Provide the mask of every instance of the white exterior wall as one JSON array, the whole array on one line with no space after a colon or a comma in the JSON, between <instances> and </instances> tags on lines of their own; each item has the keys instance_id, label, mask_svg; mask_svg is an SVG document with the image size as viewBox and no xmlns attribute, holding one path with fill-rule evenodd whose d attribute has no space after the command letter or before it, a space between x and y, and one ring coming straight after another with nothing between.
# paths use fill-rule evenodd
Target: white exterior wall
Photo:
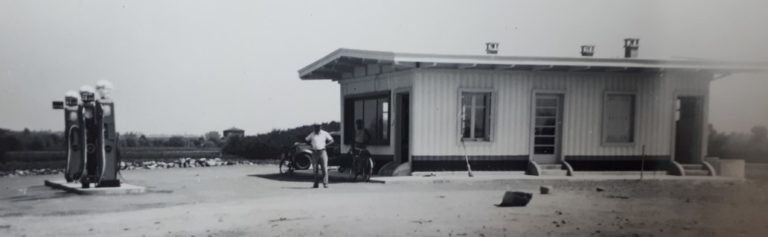
<instances>
[{"instance_id":1,"label":"white exterior wall","mask_svg":"<svg viewBox=\"0 0 768 237\"><path fill-rule=\"evenodd\" d=\"M394 155L395 136L397 132L394 127L397 114L394 103L395 98L394 94L399 90L412 88L414 71L402 71L400 72L394 72L371 76L365 76L339 81L341 87L340 94L341 112L340 116L341 120L342 146L342 152L346 152L350 146L343 144L344 136L344 113L345 107L344 101L345 97L374 92L390 91L390 101L391 105L390 116L390 145L385 146L379 145L370 145L366 148L373 154L378 155Z\"/></svg>"},{"instance_id":2,"label":"white exterior wall","mask_svg":"<svg viewBox=\"0 0 768 237\"><path fill-rule=\"evenodd\" d=\"M701 139L701 153L704 157L707 153L707 149L709 129L708 130L709 119L709 89L711 81L715 79L713 74L702 72L679 72L671 71L663 74L666 92L665 93L671 102L668 116L672 121L674 118L675 98L678 96L699 96L703 99L702 112L703 110L701 129L703 131ZM674 154L673 149L674 145L674 141L670 140L670 153ZM670 128L670 139L674 136L675 127L674 126Z\"/></svg>"},{"instance_id":3,"label":"white exterior wall","mask_svg":"<svg viewBox=\"0 0 768 237\"><path fill-rule=\"evenodd\" d=\"M503 155L528 155L530 143L531 101L533 90L551 90L564 92L564 108L562 142L562 155L619 156L642 155L642 145L646 146L646 155L670 155L672 146L674 97L677 92L702 93L706 97L711 76L703 73L673 73L581 72L507 71L480 70L416 69L411 96L412 110L412 128L411 154L417 156L460 156L464 154L459 137L459 89L491 89L493 93L490 142L466 142L468 155L488 156ZM635 144L630 146L602 145L601 140L603 97L605 92L636 92L636 109ZM708 104L705 98L704 108Z\"/></svg>"}]
</instances>

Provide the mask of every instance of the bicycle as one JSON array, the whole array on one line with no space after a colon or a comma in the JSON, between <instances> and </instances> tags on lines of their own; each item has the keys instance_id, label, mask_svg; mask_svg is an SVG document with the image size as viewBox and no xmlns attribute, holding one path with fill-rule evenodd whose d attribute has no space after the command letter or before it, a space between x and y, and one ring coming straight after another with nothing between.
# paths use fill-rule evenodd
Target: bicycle
<instances>
[{"instance_id":1,"label":"bicycle","mask_svg":"<svg viewBox=\"0 0 768 237\"><path fill-rule=\"evenodd\" d=\"M288 156L288 152L284 152L282 155L281 159L279 162L279 173L282 174L289 174L289 175L294 173L295 169L293 162L292 156Z\"/></svg>"},{"instance_id":2,"label":"bicycle","mask_svg":"<svg viewBox=\"0 0 768 237\"><path fill-rule=\"evenodd\" d=\"M347 153L347 156L352 158L352 163L351 172L353 176L353 181L357 181L358 176L361 176L361 180L365 182L369 182L373 172L374 162L370 153L365 148L351 147Z\"/></svg>"}]
</instances>

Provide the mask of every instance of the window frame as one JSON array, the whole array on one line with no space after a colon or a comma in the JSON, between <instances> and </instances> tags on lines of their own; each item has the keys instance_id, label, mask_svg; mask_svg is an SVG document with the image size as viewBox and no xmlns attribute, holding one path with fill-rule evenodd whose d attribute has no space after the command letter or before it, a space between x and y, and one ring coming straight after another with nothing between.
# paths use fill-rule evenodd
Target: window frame
<instances>
[{"instance_id":1,"label":"window frame","mask_svg":"<svg viewBox=\"0 0 768 237\"><path fill-rule=\"evenodd\" d=\"M602 146L634 146L637 144L638 130L639 123L638 118L638 97L637 92L631 91L604 91L602 99L601 120L600 129L601 127L600 140ZM631 122L629 123L632 127L631 128L631 136L630 134L631 141L627 142L615 142L607 141L607 118L608 114L607 101L608 97L613 95L628 96L632 96Z\"/></svg>"},{"instance_id":2,"label":"window frame","mask_svg":"<svg viewBox=\"0 0 768 237\"><path fill-rule=\"evenodd\" d=\"M496 100L496 91L492 89L468 88L460 88L458 92L457 107L458 112L457 115L457 131L460 142L493 142L495 134L495 118L497 101ZM463 123L462 119L463 109L463 97L465 93L487 93L489 96L489 105L485 106L488 111L486 113L486 136L483 138L465 138L463 135ZM474 116L471 120L471 127L474 128L475 121ZM472 129L470 134L474 134L474 129ZM476 110L472 109L473 113Z\"/></svg>"},{"instance_id":3,"label":"window frame","mask_svg":"<svg viewBox=\"0 0 768 237\"><path fill-rule=\"evenodd\" d=\"M390 90L379 91L356 94L351 94L343 96L343 100L344 105L342 113L344 117L344 122L342 125L342 143L346 145L352 145L354 139L355 131L354 117L355 113L355 101L375 99L378 108L378 100L383 99L388 99L387 108L387 113L386 117L388 125L384 126L383 121L383 112L378 109L376 110L377 114L381 113L382 117L377 122L381 128L380 132L382 136L386 131L386 137L380 137L376 134L372 134L372 137L369 146L387 146L391 145L392 135L392 94ZM350 118L350 114L347 113L347 109L351 109L351 120Z\"/></svg>"}]
</instances>

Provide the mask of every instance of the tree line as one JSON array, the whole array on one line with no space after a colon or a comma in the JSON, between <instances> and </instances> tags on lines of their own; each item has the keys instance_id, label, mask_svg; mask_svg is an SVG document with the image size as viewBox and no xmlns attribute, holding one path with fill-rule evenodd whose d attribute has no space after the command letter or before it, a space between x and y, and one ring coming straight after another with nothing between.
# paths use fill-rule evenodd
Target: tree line
<instances>
[{"instance_id":1,"label":"tree line","mask_svg":"<svg viewBox=\"0 0 768 237\"><path fill-rule=\"evenodd\" d=\"M185 136L151 137L140 133L130 132L119 135L118 145L121 147L139 148L146 147L166 147L189 148L219 148L224 145L225 141L217 131L212 131L200 136ZM64 150L67 145L63 132L45 131L31 131L27 128L22 131L14 131L0 128L0 153L7 151L53 151Z\"/></svg>"},{"instance_id":2,"label":"tree line","mask_svg":"<svg viewBox=\"0 0 768 237\"><path fill-rule=\"evenodd\" d=\"M145 135L140 133L130 132L120 136L120 140L118 142L121 147L137 148L148 147L165 147L188 148L220 148L225 143L218 131L211 131L201 136L184 136L176 135L168 137L148 137Z\"/></svg>"},{"instance_id":3,"label":"tree line","mask_svg":"<svg viewBox=\"0 0 768 237\"><path fill-rule=\"evenodd\" d=\"M276 129L269 132L252 136L224 138L218 131L212 131L199 136L183 136L177 135L165 137L151 136L134 132L129 132L119 135L118 145L123 148L171 148L194 149L222 149L223 153L229 154L251 159L269 159L278 157L281 153L290 147L294 142L301 141L312 131L312 124L288 129ZM27 129L20 131L14 131L0 128L0 159L5 151L63 151L66 147L66 141L62 132L46 131L31 131ZM321 123L324 130L329 131L337 131L341 128L338 122Z\"/></svg>"},{"instance_id":4,"label":"tree line","mask_svg":"<svg viewBox=\"0 0 768 237\"><path fill-rule=\"evenodd\" d=\"M288 129L276 129L269 132L252 136L224 138L215 130L199 136L150 137L139 133L129 132L120 136L119 146L130 148L140 148L163 147L212 149L221 148L224 153L230 154L252 159L269 159L277 157L295 142L301 142L312 130L311 124ZM736 132L726 133L719 132L710 125L708 144L708 156L726 159L744 159L751 162L768 162L768 129L763 126L754 126L749 133L740 133ZM62 132L44 131L31 131L27 129L20 131L14 131L6 129L0 129L0 158L5 151L63 151L67 145ZM340 124L334 121L320 124L325 131L340 131Z\"/></svg>"},{"instance_id":5,"label":"tree line","mask_svg":"<svg viewBox=\"0 0 768 237\"><path fill-rule=\"evenodd\" d=\"M708 139L708 156L713 157L717 157L725 159L743 159L750 162L768 162L768 129L763 126L754 126L749 133L738 133L734 132L728 133L721 133L716 131L710 123L709 128L710 131Z\"/></svg>"},{"instance_id":6,"label":"tree line","mask_svg":"<svg viewBox=\"0 0 768 237\"><path fill-rule=\"evenodd\" d=\"M280 154L288 149L296 142L303 142L307 135L313 131L313 125L306 125L289 129L276 129L266 133L253 136L246 136L241 138L237 137L233 137L228 140L222 149L223 153L236 155L242 157L250 159L271 159L278 158ZM322 129L329 132L341 130L339 122L332 121L320 124Z\"/></svg>"}]
</instances>

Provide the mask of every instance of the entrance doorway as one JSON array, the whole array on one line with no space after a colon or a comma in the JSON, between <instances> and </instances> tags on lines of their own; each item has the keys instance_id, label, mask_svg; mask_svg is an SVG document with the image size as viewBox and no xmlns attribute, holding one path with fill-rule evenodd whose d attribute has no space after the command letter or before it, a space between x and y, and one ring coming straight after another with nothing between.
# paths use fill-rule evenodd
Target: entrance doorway
<instances>
[{"instance_id":1,"label":"entrance doorway","mask_svg":"<svg viewBox=\"0 0 768 237\"><path fill-rule=\"evenodd\" d=\"M395 125L396 134L395 141L395 159L399 164L409 162L410 158L410 148L409 144L410 134L410 97L408 92L396 93L396 115L397 117Z\"/></svg>"},{"instance_id":2,"label":"entrance doorway","mask_svg":"<svg viewBox=\"0 0 768 237\"><path fill-rule=\"evenodd\" d=\"M702 140L702 123L703 107L702 98L697 96L680 96L676 98L675 123L675 153L675 161L682 164L694 164L701 162Z\"/></svg>"},{"instance_id":3,"label":"entrance doorway","mask_svg":"<svg viewBox=\"0 0 768 237\"><path fill-rule=\"evenodd\" d=\"M536 94L533 103L532 119L533 123L531 135L531 149L532 159L539 164L560 164L561 148L562 120L563 102L563 98L562 94Z\"/></svg>"}]
</instances>

